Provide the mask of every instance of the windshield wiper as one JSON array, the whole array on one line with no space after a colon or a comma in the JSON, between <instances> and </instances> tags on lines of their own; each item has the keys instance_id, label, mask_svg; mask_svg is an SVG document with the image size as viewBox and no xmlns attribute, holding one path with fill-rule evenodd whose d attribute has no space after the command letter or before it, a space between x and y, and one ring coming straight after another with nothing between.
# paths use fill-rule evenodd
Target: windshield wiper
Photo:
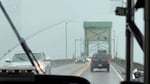
<instances>
[{"instance_id":1,"label":"windshield wiper","mask_svg":"<svg viewBox=\"0 0 150 84\"><path fill-rule=\"evenodd\" d=\"M38 68L37 70L37 65L44 74L45 72L41 69L40 65L37 60L28 46L26 42L20 35L17 30L15 26L11 20L5 9L2 4L0 0L0 7L5 16L13 30L17 37L21 46L27 55L31 63L35 68L36 72L39 73Z\"/></svg>"}]
</instances>

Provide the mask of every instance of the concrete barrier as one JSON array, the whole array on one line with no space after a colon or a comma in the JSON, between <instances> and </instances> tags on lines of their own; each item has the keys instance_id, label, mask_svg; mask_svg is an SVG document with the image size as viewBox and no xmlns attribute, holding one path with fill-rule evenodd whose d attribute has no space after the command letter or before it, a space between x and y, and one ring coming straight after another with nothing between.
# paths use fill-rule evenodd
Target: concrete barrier
<instances>
[{"instance_id":1,"label":"concrete barrier","mask_svg":"<svg viewBox=\"0 0 150 84\"><path fill-rule=\"evenodd\" d=\"M51 63L52 67L56 67L68 64L73 63L74 63L74 59L58 59L56 60L51 60Z\"/></svg>"},{"instance_id":2,"label":"concrete barrier","mask_svg":"<svg viewBox=\"0 0 150 84\"><path fill-rule=\"evenodd\" d=\"M121 59L117 58L119 59L115 59L111 62L113 62L124 68L126 67L125 64L126 66L126 61L123 59ZM144 70L144 66L142 64L135 62L133 64L133 69L136 68L138 68L140 70Z\"/></svg>"},{"instance_id":3,"label":"concrete barrier","mask_svg":"<svg viewBox=\"0 0 150 84\"><path fill-rule=\"evenodd\" d=\"M80 76L90 67L90 63L88 62L86 62L85 65L84 65L80 68L71 74L76 76Z\"/></svg>"}]
</instances>

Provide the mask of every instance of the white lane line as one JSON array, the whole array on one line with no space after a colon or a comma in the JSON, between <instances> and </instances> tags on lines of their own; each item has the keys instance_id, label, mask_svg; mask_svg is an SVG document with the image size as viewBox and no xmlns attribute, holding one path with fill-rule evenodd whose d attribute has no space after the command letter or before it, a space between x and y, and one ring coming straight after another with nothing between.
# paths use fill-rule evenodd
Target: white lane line
<instances>
[{"instance_id":1,"label":"white lane line","mask_svg":"<svg viewBox=\"0 0 150 84\"><path fill-rule=\"evenodd\" d=\"M111 65L110 64L111 67L115 72L122 82L124 80L115 68Z\"/></svg>"}]
</instances>

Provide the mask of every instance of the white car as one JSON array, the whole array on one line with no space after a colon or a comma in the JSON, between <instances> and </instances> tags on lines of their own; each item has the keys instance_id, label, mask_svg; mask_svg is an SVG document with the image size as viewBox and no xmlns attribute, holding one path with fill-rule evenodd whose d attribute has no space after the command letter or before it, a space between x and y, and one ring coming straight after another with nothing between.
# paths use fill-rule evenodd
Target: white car
<instances>
[{"instance_id":1,"label":"white car","mask_svg":"<svg viewBox=\"0 0 150 84\"><path fill-rule=\"evenodd\" d=\"M43 53L33 53L33 54L37 60L40 66L40 67L37 65L35 65L36 67L33 67L26 54L24 53L19 53L15 54L12 58L12 60L6 60L7 64L8 65L3 66L3 69L12 70L10 69L15 70L13 69L22 70L30 70L34 71L35 74L35 68L39 71L40 74L51 74L51 60L50 59L46 59L45 54ZM44 72L45 73L41 72L40 68L44 71Z\"/></svg>"}]
</instances>

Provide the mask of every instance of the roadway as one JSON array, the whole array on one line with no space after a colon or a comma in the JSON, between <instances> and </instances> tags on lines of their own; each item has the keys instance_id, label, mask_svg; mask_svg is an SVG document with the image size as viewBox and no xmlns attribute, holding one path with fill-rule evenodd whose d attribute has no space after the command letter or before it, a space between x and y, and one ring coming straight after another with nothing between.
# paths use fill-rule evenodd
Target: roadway
<instances>
[{"instance_id":1,"label":"roadway","mask_svg":"<svg viewBox=\"0 0 150 84\"><path fill-rule=\"evenodd\" d=\"M120 84L121 79L122 80L117 74L119 73L115 71L114 68L113 69L111 65L110 72L107 72L106 69L95 69L95 71L93 72L90 71L90 68L87 69L86 72L85 72L80 76L84 78L85 78L90 81L91 84Z\"/></svg>"},{"instance_id":2,"label":"roadway","mask_svg":"<svg viewBox=\"0 0 150 84\"><path fill-rule=\"evenodd\" d=\"M83 66L85 65L83 64L79 64L71 63L69 64L68 64L57 67L52 68L51 71L52 74L55 74L58 75L56 74L61 75L73 75L73 73L77 71Z\"/></svg>"},{"instance_id":3,"label":"roadway","mask_svg":"<svg viewBox=\"0 0 150 84\"><path fill-rule=\"evenodd\" d=\"M95 69L95 71L93 72L90 71L90 65L89 63L83 64L85 63L81 64L83 63L79 64L72 63L68 64L57 67L52 68L52 74L67 75L79 76L84 78L90 81L91 83L92 84L120 84L120 83L123 79L122 77L113 66L111 64L110 71L111 72L107 72L106 69Z\"/></svg>"}]
</instances>

